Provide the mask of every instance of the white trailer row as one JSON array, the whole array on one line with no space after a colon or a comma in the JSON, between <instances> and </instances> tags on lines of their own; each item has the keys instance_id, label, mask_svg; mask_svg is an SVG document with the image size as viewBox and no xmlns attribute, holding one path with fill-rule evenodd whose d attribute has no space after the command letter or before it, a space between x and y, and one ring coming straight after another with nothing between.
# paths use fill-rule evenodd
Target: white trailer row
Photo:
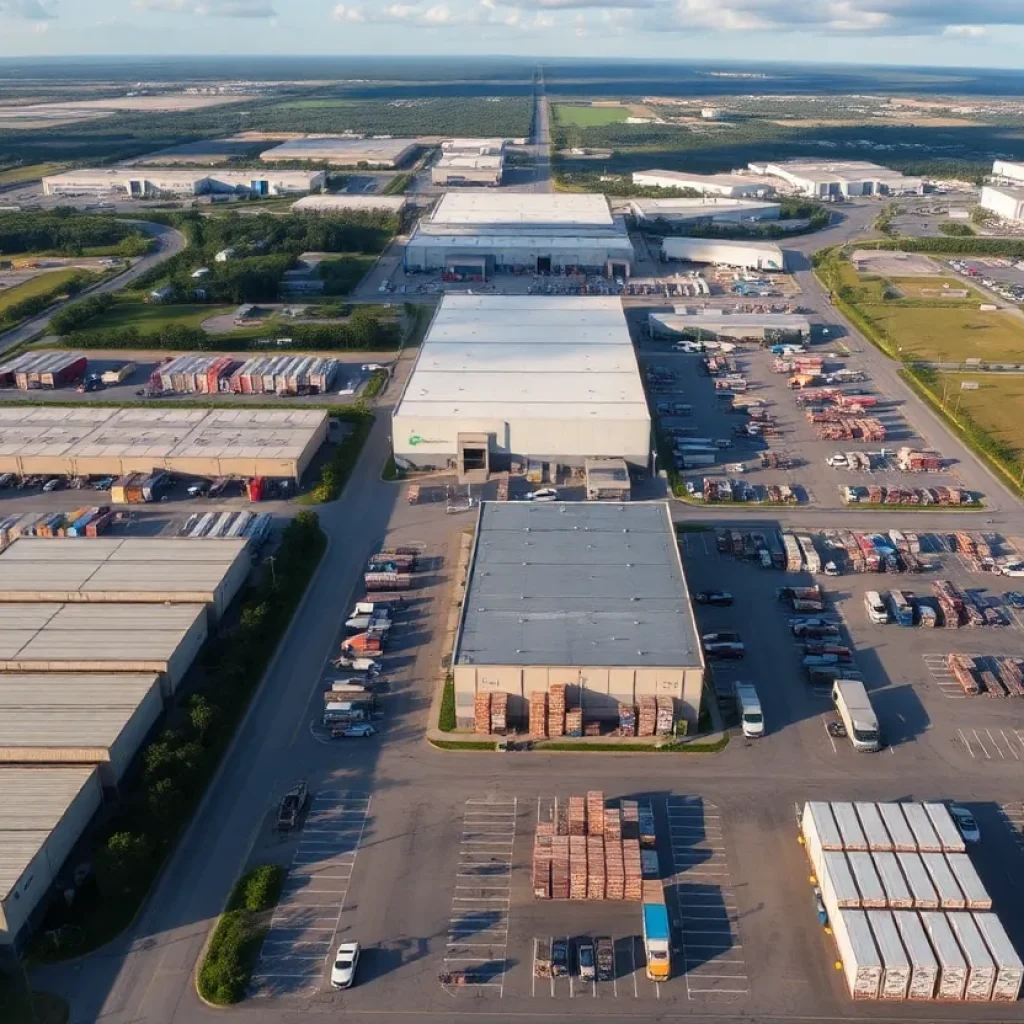
<instances>
[{"instance_id":1,"label":"white trailer row","mask_svg":"<svg viewBox=\"0 0 1024 1024\"><path fill-rule=\"evenodd\" d=\"M822 565L821 560L814 546L811 536L807 535L797 535L796 539L803 557L806 571L812 574L820 574L822 570Z\"/></svg>"},{"instance_id":2,"label":"white trailer row","mask_svg":"<svg viewBox=\"0 0 1024 1024\"><path fill-rule=\"evenodd\" d=\"M248 511L239 512L209 512L190 518L179 533L192 539L205 538L238 537L249 538L258 544L264 541L272 528L273 517L268 513L258 514Z\"/></svg>"}]
</instances>

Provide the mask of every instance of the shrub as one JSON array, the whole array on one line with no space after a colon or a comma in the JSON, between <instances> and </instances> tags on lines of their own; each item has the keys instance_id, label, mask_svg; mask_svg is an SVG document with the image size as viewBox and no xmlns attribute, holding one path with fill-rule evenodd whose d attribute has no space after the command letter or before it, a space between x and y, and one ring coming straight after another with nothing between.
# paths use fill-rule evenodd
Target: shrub
<instances>
[{"instance_id":1,"label":"shrub","mask_svg":"<svg viewBox=\"0 0 1024 1024\"><path fill-rule=\"evenodd\" d=\"M456 729L457 723L455 697L454 678L450 673L445 680L440 710L438 728L444 732L451 732Z\"/></svg>"}]
</instances>

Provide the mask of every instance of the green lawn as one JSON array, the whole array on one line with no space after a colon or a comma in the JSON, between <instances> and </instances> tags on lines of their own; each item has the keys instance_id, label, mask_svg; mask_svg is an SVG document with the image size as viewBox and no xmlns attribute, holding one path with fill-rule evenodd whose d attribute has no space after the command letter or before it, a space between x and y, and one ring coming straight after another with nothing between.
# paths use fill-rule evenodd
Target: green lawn
<instances>
[{"instance_id":1,"label":"green lawn","mask_svg":"<svg viewBox=\"0 0 1024 1024\"><path fill-rule=\"evenodd\" d=\"M628 109L624 107L611 107L579 106L564 104L554 104L553 113L556 120L563 125L573 125L583 128L601 126L625 121L629 115Z\"/></svg>"},{"instance_id":2,"label":"green lawn","mask_svg":"<svg viewBox=\"0 0 1024 1024\"><path fill-rule=\"evenodd\" d=\"M919 277L915 278L892 278L892 284L909 300L921 301L982 303L988 301L964 282L954 278L932 277ZM966 298L957 295L943 296L945 290L952 292L967 290Z\"/></svg>"},{"instance_id":3,"label":"green lawn","mask_svg":"<svg viewBox=\"0 0 1024 1024\"><path fill-rule=\"evenodd\" d=\"M62 169L65 165L58 163L37 163L0 170L0 185L8 185L35 180L44 176L56 173Z\"/></svg>"},{"instance_id":4,"label":"green lawn","mask_svg":"<svg viewBox=\"0 0 1024 1024\"><path fill-rule=\"evenodd\" d=\"M20 301L47 293L81 273L78 269L63 269L41 274L21 284L0 291L0 313Z\"/></svg>"},{"instance_id":5,"label":"green lawn","mask_svg":"<svg viewBox=\"0 0 1024 1024\"><path fill-rule=\"evenodd\" d=\"M170 325L198 328L210 317L232 312L237 306L222 306L198 304L151 304L140 301L120 300L106 312L89 321L85 329L91 332L118 328L135 327L143 334L156 332Z\"/></svg>"},{"instance_id":6,"label":"green lawn","mask_svg":"<svg viewBox=\"0 0 1024 1024\"><path fill-rule=\"evenodd\" d=\"M931 389L941 402L945 394L947 410L951 413L968 412L978 425L991 434L993 438L1009 446L1016 452L1018 460L1024 455L1024 375L982 374L949 374L937 374L937 382ZM960 391L960 384L964 381L977 382L978 390Z\"/></svg>"}]
</instances>

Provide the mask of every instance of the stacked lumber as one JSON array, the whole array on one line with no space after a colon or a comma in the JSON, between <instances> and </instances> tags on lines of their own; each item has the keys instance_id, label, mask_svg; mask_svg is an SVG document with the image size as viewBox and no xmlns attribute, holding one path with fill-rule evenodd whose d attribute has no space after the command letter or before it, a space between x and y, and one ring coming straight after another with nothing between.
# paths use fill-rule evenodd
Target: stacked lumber
<instances>
[{"instance_id":1,"label":"stacked lumber","mask_svg":"<svg viewBox=\"0 0 1024 1024\"><path fill-rule=\"evenodd\" d=\"M619 735L628 737L632 737L636 736L636 728L637 724L636 711L636 707L631 704L621 703L618 705L619 727Z\"/></svg>"},{"instance_id":2,"label":"stacked lumber","mask_svg":"<svg viewBox=\"0 0 1024 1024\"><path fill-rule=\"evenodd\" d=\"M1000 680L990 671L982 671L980 674L980 681L982 685L985 697L1005 697L1007 694Z\"/></svg>"},{"instance_id":3,"label":"stacked lumber","mask_svg":"<svg viewBox=\"0 0 1024 1024\"><path fill-rule=\"evenodd\" d=\"M621 800L622 835L624 840L639 840L639 826L638 803L634 800Z\"/></svg>"},{"instance_id":4,"label":"stacked lumber","mask_svg":"<svg viewBox=\"0 0 1024 1024\"><path fill-rule=\"evenodd\" d=\"M622 835L622 821L621 810L618 808L606 808L604 811L604 834L607 839L614 841L621 841Z\"/></svg>"},{"instance_id":5,"label":"stacked lumber","mask_svg":"<svg viewBox=\"0 0 1024 1024\"><path fill-rule=\"evenodd\" d=\"M562 684L555 684L550 687L548 709L548 728L550 737L562 737L565 733L566 695L566 686Z\"/></svg>"},{"instance_id":6,"label":"stacked lumber","mask_svg":"<svg viewBox=\"0 0 1024 1024\"><path fill-rule=\"evenodd\" d=\"M624 869L624 899L639 901L642 897L643 878L640 846L638 839L625 839L622 844Z\"/></svg>"},{"instance_id":7,"label":"stacked lumber","mask_svg":"<svg viewBox=\"0 0 1024 1024\"><path fill-rule=\"evenodd\" d=\"M541 737L546 737L548 730L548 694L543 691L534 691L530 693L529 706L529 731L532 736Z\"/></svg>"},{"instance_id":8,"label":"stacked lumber","mask_svg":"<svg viewBox=\"0 0 1024 1024\"><path fill-rule=\"evenodd\" d=\"M507 729L507 719L508 693L501 691L497 691L492 694L491 703L491 727L490 731L495 734L501 735L505 733Z\"/></svg>"},{"instance_id":9,"label":"stacked lumber","mask_svg":"<svg viewBox=\"0 0 1024 1024\"><path fill-rule=\"evenodd\" d=\"M1024 678L1019 663L1013 658L999 658L997 662L1000 680L1010 696L1024 696Z\"/></svg>"},{"instance_id":10,"label":"stacked lumber","mask_svg":"<svg viewBox=\"0 0 1024 1024\"><path fill-rule=\"evenodd\" d=\"M560 802L556 797L555 804L554 815L556 835L569 836L568 817L568 807L564 800Z\"/></svg>"},{"instance_id":11,"label":"stacked lumber","mask_svg":"<svg viewBox=\"0 0 1024 1024\"><path fill-rule=\"evenodd\" d=\"M974 659L966 655L950 654L947 660L947 665L967 695L976 695L981 691L978 682L974 675Z\"/></svg>"},{"instance_id":12,"label":"stacked lumber","mask_svg":"<svg viewBox=\"0 0 1024 1024\"><path fill-rule=\"evenodd\" d=\"M587 896L587 838L583 835L569 835L569 899L574 900L585 900Z\"/></svg>"},{"instance_id":13,"label":"stacked lumber","mask_svg":"<svg viewBox=\"0 0 1024 1024\"><path fill-rule=\"evenodd\" d=\"M655 731L658 736L672 735L675 716L673 699L670 695L657 696L657 714Z\"/></svg>"},{"instance_id":14,"label":"stacked lumber","mask_svg":"<svg viewBox=\"0 0 1024 1024\"><path fill-rule=\"evenodd\" d=\"M625 879L622 843L620 839L614 838L606 833L604 841L606 898L610 900L623 900L625 893Z\"/></svg>"},{"instance_id":15,"label":"stacked lumber","mask_svg":"<svg viewBox=\"0 0 1024 1024\"><path fill-rule=\"evenodd\" d=\"M583 735L583 714L581 708L574 708L566 712L565 717L565 735L572 737L579 737Z\"/></svg>"},{"instance_id":16,"label":"stacked lumber","mask_svg":"<svg viewBox=\"0 0 1024 1024\"><path fill-rule=\"evenodd\" d=\"M603 791L591 790L586 793L586 806L588 829L588 836L600 836L605 834L605 803Z\"/></svg>"},{"instance_id":17,"label":"stacked lumber","mask_svg":"<svg viewBox=\"0 0 1024 1024\"><path fill-rule=\"evenodd\" d=\"M639 698L638 735L642 737L652 737L655 733L657 714L657 708L654 696L646 695Z\"/></svg>"},{"instance_id":18,"label":"stacked lumber","mask_svg":"<svg viewBox=\"0 0 1024 1024\"><path fill-rule=\"evenodd\" d=\"M551 822L538 822L535 839L533 863L533 885L534 899L551 899L552 892L553 826Z\"/></svg>"},{"instance_id":19,"label":"stacked lumber","mask_svg":"<svg viewBox=\"0 0 1024 1024\"><path fill-rule=\"evenodd\" d=\"M568 899L570 895L570 839L567 835L556 834L552 839L551 888L552 899Z\"/></svg>"},{"instance_id":20,"label":"stacked lumber","mask_svg":"<svg viewBox=\"0 0 1024 1024\"><path fill-rule=\"evenodd\" d=\"M491 694L487 692L475 694L474 707L474 731L479 734L489 734L491 725Z\"/></svg>"},{"instance_id":21,"label":"stacked lumber","mask_svg":"<svg viewBox=\"0 0 1024 1024\"><path fill-rule=\"evenodd\" d=\"M568 804L568 834L573 837L586 835L586 806L583 796L570 796Z\"/></svg>"},{"instance_id":22,"label":"stacked lumber","mask_svg":"<svg viewBox=\"0 0 1024 1024\"><path fill-rule=\"evenodd\" d=\"M587 839L587 898L591 900L602 900L606 898L605 851L603 837L599 835L589 835Z\"/></svg>"}]
</instances>

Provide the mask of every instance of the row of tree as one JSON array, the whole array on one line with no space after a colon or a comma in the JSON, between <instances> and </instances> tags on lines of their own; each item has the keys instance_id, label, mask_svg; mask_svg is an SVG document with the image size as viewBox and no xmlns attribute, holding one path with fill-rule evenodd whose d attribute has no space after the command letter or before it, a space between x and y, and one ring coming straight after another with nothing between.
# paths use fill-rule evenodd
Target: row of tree
<instances>
[{"instance_id":1,"label":"row of tree","mask_svg":"<svg viewBox=\"0 0 1024 1024\"><path fill-rule=\"evenodd\" d=\"M147 253L153 242L139 231L137 226L108 216L79 213L70 208L59 207L51 211L17 212L0 213L0 255L14 255L24 253L54 253L70 256L80 255L90 248L118 247L118 254L128 256Z\"/></svg>"},{"instance_id":2,"label":"row of tree","mask_svg":"<svg viewBox=\"0 0 1024 1024\"><path fill-rule=\"evenodd\" d=\"M22 299L7 306L0 313L0 330L6 330L21 322L39 314L49 306L63 298L76 295L95 280L94 275L84 272L76 274L45 292Z\"/></svg>"}]
</instances>

